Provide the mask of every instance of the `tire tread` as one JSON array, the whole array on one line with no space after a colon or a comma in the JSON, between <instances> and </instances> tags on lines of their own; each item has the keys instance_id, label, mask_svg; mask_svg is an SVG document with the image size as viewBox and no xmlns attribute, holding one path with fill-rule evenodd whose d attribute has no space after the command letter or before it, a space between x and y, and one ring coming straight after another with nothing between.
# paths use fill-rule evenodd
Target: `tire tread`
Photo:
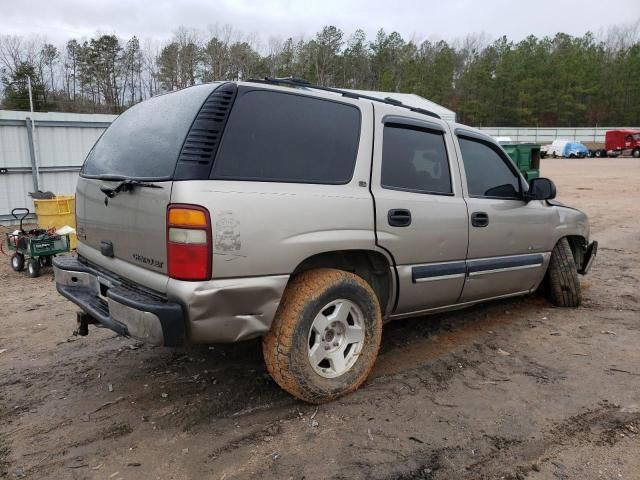
<instances>
[{"instance_id":1,"label":"tire tread","mask_svg":"<svg viewBox=\"0 0 640 480\"><path fill-rule=\"evenodd\" d=\"M556 245L552 253L549 266L545 280L546 290L550 301L555 305L561 307L577 307L581 304L582 298L580 285L576 266L572 251L567 238L562 238Z\"/></svg>"}]
</instances>

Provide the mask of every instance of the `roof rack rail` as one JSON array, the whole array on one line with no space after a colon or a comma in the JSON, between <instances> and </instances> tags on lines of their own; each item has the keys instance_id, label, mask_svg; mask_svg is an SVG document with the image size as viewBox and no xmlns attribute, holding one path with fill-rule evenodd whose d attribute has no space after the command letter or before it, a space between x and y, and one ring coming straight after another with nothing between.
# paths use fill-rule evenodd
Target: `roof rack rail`
<instances>
[{"instance_id":1,"label":"roof rack rail","mask_svg":"<svg viewBox=\"0 0 640 480\"><path fill-rule=\"evenodd\" d=\"M431 111L425 109L404 104L400 101L390 97L382 98L358 93L351 91L331 87L327 87L313 84L307 80L291 77L276 78L272 77L265 77L261 79L249 79L248 82L287 86L312 89L336 93L348 98L359 99L363 99L378 102L405 108L411 111L440 119L439 115Z\"/></svg>"}]
</instances>

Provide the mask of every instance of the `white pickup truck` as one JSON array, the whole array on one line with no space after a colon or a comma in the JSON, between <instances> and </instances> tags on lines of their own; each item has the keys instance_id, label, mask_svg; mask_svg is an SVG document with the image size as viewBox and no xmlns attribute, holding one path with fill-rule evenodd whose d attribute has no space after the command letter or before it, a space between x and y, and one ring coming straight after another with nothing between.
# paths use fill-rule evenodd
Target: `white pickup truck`
<instances>
[{"instance_id":1,"label":"white pickup truck","mask_svg":"<svg viewBox=\"0 0 640 480\"><path fill-rule=\"evenodd\" d=\"M541 146L541 157L544 158L548 157L583 158L591 155L588 148L583 145L579 142L561 139L556 139L550 144Z\"/></svg>"}]
</instances>

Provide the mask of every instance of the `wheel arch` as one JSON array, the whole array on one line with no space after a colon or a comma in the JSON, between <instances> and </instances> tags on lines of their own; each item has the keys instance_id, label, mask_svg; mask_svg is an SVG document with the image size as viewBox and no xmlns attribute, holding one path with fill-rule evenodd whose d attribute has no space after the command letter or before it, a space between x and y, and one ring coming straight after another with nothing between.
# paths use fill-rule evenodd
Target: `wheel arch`
<instances>
[{"instance_id":1,"label":"wheel arch","mask_svg":"<svg viewBox=\"0 0 640 480\"><path fill-rule=\"evenodd\" d=\"M588 241L584 236L576 234L577 235L568 235L562 238L567 238L569 244L571 248L576 265L581 266L583 263L584 255L586 251L588 245Z\"/></svg>"},{"instance_id":2,"label":"wheel arch","mask_svg":"<svg viewBox=\"0 0 640 480\"><path fill-rule=\"evenodd\" d=\"M289 282L302 272L318 268L332 268L350 272L363 278L373 289L381 306L383 318L389 314L395 301L396 283L396 276L393 269L393 263L386 255L376 250L355 249L353 250L337 250L318 253L306 258L298 264L292 273Z\"/></svg>"}]
</instances>

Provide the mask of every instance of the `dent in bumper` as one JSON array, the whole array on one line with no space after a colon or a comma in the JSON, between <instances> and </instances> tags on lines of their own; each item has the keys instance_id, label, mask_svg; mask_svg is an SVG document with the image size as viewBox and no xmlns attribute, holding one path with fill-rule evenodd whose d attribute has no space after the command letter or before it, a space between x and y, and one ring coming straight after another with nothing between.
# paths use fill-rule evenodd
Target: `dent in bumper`
<instances>
[{"instance_id":1,"label":"dent in bumper","mask_svg":"<svg viewBox=\"0 0 640 480\"><path fill-rule=\"evenodd\" d=\"M116 284L114 280L71 257L58 257L54 261L57 290L105 326L123 335L128 335L150 343L168 346L182 345L187 334L191 343L229 343L261 336L269 330L289 278L285 275L213 280L205 282L189 282L170 279L167 288L167 301L161 301L151 296ZM107 291L106 298L99 296L100 286L105 280L114 282Z\"/></svg>"},{"instance_id":2,"label":"dent in bumper","mask_svg":"<svg viewBox=\"0 0 640 480\"><path fill-rule=\"evenodd\" d=\"M196 343L225 343L248 339L263 335L269 330L290 275L278 275L276 276L250 277L215 280L198 283L170 280L167 289L167 295L170 300L188 306L188 321L187 326L191 342Z\"/></svg>"}]
</instances>

